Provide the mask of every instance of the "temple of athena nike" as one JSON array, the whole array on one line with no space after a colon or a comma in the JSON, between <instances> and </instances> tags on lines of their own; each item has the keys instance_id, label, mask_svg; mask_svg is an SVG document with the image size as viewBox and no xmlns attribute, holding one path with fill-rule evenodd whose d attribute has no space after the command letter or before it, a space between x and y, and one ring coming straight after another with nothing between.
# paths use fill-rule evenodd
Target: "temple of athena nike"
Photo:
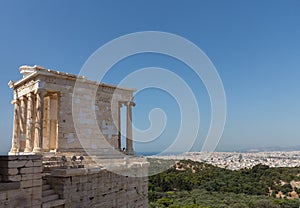
<instances>
[{"instance_id":1,"label":"temple of athena nike","mask_svg":"<svg viewBox=\"0 0 300 208\"><path fill-rule=\"evenodd\" d=\"M53 70L49 70L36 65L34 66L20 66L20 72L23 76L18 82L10 81L9 86L13 91L13 97L12 104L14 105L13 122L12 145L8 155L0 156L0 207L11 208L19 207L34 208L51 208L98 207L109 208L114 207L135 208L148 208L148 179L147 175L149 164L145 158L134 155L132 132L132 107L136 105L133 101L133 89L120 87L89 80L83 76L78 76ZM126 122L122 122L121 108L126 112ZM126 135L121 134L121 126L126 130ZM127 139L121 139L123 135Z\"/></svg>"},{"instance_id":2,"label":"temple of athena nike","mask_svg":"<svg viewBox=\"0 0 300 208\"><path fill-rule=\"evenodd\" d=\"M39 66L20 66L20 72L24 77L16 82L10 81L9 86L13 89L14 95L12 102L14 106L14 123L12 141L12 147L9 153L10 155L19 154L33 154L50 152L81 152L85 149L91 149L107 151L110 148L121 151L125 150L127 154L133 154L132 131L132 124L131 122L132 106L136 105L132 102L134 90L110 85L87 80L85 77L80 77L70 74L52 70L48 70ZM121 145L120 120L120 107L125 107L127 111L126 128L126 144ZM86 131L84 135L91 135L82 142L78 137L78 131ZM72 106L76 97L79 104L78 114L73 115L76 111ZM97 118L85 110L88 106L94 109ZM74 121L80 113L79 121L81 126L76 125L79 130L75 128ZM79 88L76 95L74 90L75 82ZM97 128L92 130L94 121L98 123ZM96 89L95 95L91 94L92 89ZM89 103L94 96L94 103ZM82 147L82 143L88 144Z\"/></svg>"}]
</instances>

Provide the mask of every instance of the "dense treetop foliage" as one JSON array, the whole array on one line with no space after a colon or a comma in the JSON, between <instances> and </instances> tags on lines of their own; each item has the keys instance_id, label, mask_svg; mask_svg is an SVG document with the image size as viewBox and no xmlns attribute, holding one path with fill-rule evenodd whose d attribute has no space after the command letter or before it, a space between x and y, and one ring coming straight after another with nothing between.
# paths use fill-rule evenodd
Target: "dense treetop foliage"
<instances>
[{"instance_id":1,"label":"dense treetop foliage","mask_svg":"<svg viewBox=\"0 0 300 208\"><path fill-rule=\"evenodd\" d=\"M181 160L169 169L159 174L155 175L149 177L149 196L150 206L155 207L187 207L233 207L234 203L238 207L300 207L300 201L297 195L300 191L293 181L300 181L300 167L290 168L273 168L263 165L257 165L250 169L243 169L235 171L217 167L209 164L197 162L189 160ZM179 203L179 201L185 201L186 203Z\"/></svg>"}]
</instances>

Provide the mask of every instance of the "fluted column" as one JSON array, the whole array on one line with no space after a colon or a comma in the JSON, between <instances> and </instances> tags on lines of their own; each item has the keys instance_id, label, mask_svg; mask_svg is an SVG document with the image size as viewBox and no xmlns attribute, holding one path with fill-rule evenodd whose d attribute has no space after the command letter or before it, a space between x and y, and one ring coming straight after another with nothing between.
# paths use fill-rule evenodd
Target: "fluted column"
<instances>
[{"instance_id":1,"label":"fluted column","mask_svg":"<svg viewBox=\"0 0 300 208\"><path fill-rule=\"evenodd\" d=\"M133 146L132 129L132 106L136 105L132 102L128 102L127 105L126 125L126 150L127 154L131 154L130 155L134 154Z\"/></svg>"},{"instance_id":2,"label":"fluted column","mask_svg":"<svg viewBox=\"0 0 300 208\"><path fill-rule=\"evenodd\" d=\"M118 110L117 114L118 112L117 118L118 116L118 138L117 145L118 143L118 148L121 152L122 149L121 144L121 112L122 104L120 103L118 103Z\"/></svg>"},{"instance_id":3,"label":"fluted column","mask_svg":"<svg viewBox=\"0 0 300 208\"><path fill-rule=\"evenodd\" d=\"M51 134L50 127L51 129L50 122L50 110L51 106L50 102L51 97L50 96L46 96L44 100L44 106L43 121L44 119L43 126L43 150L45 151L49 151L50 149L50 144Z\"/></svg>"},{"instance_id":4,"label":"fluted column","mask_svg":"<svg viewBox=\"0 0 300 208\"><path fill-rule=\"evenodd\" d=\"M42 153L43 149L43 143L42 145L43 139L43 114L44 96L44 90L39 89L36 93L36 112L35 127L34 125L35 130L34 143L34 147L33 152L36 153Z\"/></svg>"},{"instance_id":5,"label":"fluted column","mask_svg":"<svg viewBox=\"0 0 300 208\"><path fill-rule=\"evenodd\" d=\"M57 149L57 132L58 114L58 95L57 93L50 95L50 110L49 114L50 120L50 150L54 150Z\"/></svg>"},{"instance_id":6,"label":"fluted column","mask_svg":"<svg viewBox=\"0 0 300 208\"><path fill-rule=\"evenodd\" d=\"M20 121L19 123L20 115L20 104L19 100L13 100L12 103L14 106L14 119L13 130L12 143L12 147L10 151L10 153L14 154L19 152L20 142L20 138L19 140L20 134Z\"/></svg>"},{"instance_id":7,"label":"fluted column","mask_svg":"<svg viewBox=\"0 0 300 208\"><path fill-rule=\"evenodd\" d=\"M24 152L31 152L32 150L32 137L33 119L33 97L32 93L29 93L27 96L27 111L26 128L26 135L25 148Z\"/></svg>"},{"instance_id":8,"label":"fluted column","mask_svg":"<svg viewBox=\"0 0 300 208\"><path fill-rule=\"evenodd\" d=\"M26 98L27 97L24 96L20 97L20 120L19 118L20 126L20 150L24 150L25 146L26 127L26 111L27 113L26 104Z\"/></svg>"}]
</instances>

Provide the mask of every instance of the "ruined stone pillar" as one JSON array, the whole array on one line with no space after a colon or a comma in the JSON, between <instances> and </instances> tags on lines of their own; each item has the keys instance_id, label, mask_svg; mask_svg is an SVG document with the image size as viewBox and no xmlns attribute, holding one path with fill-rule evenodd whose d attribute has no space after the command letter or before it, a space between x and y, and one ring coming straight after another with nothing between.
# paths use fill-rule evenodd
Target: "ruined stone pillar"
<instances>
[{"instance_id":1,"label":"ruined stone pillar","mask_svg":"<svg viewBox=\"0 0 300 208\"><path fill-rule=\"evenodd\" d=\"M19 100L16 99L12 101L12 103L14 106L14 121L13 128L12 145L12 149L11 147L10 153L14 154L19 152L20 143L19 145L20 139L19 141L20 133L20 105Z\"/></svg>"},{"instance_id":2,"label":"ruined stone pillar","mask_svg":"<svg viewBox=\"0 0 300 208\"><path fill-rule=\"evenodd\" d=\"M35 127L34 125L35 130L34 143L34 147L33 152L36 153L42 153L43 149L42 150L43 144L42 146L43 140L43 109L44 101L44 90L38 89L36 93L36 112Z\"/></svg>"},{"instance_id":3,"label":"ruined stone pillar","mask_svg":"<svg viewBox=\"0 0 300 208\"><path fill-rule=\"evenodd\" d=\"M25 148L24 152L31 152L32 150L32 136L33 112L33 102L32 93L29 93L27 96L27 111L26 128L26 137Z\"/></svg>"},{"instance_id":4,"label":"ruined stone pillar","mask_svg":"<svg viewBox=\"0 0 300 208\"><path fill-rule=\"evenodd\" d=\"M27 113L26 104L26 98L27 97L24 96L20 97L20 120L19 118L20 124L20 150L24 150L25 146L26 129L26 111Z\"/></svg>"},{"instance_id":5,"label":"ruined stone pillar","mask_svg":"<svg viewBox=\"0 0 300 208\"><path fill-rule=\"evenodd\" d=\"M136 105L132 102L128 102L127 105L127 109L126 130L126 150L127 154L131 155L134 154L133 146L132 129L132 106Z\"/></svg>"}]
</instances>

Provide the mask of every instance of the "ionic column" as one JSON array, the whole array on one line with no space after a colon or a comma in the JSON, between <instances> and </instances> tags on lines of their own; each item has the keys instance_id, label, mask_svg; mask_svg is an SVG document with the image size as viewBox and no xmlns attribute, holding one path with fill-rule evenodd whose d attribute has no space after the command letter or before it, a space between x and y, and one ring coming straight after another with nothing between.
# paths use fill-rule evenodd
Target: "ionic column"
<instances>
[{"instance_id":1,"label":"ionic column","mask_svg":"<svg viewBox=\"0 0 300 208\"><path fill-rule=\"evenodd\" d=\"M26 129L26 111L27 113L26 104L26 98L27 97L24 96L20 97L20 120L19 118L20 124L20 150L24 150L25 143Z\"/></svg>"},{"instance_id":2,"label":"ionic column","mask_svg":"<svg viewBox=\"0 0 300 208\"><path fill-rule=\"evenodd\" d=\"M43 150L45 151L49 151L50 149L50 140L51 138L50 133L51 135L50 127L51 129L50 122L50 111L51 105L50 96L46 96L44 100L44 106L43 121L44 119L43 126Z\"/></svg>"},{"instance_id":3,"label":"ionic column","mask_svg":"<svg viewBox=\"0 0 300 208\"><path fill-rule=\"evenodd\" d=\"M19 141L20 128L19 124L21 123L19 122L20 116L20 109L19 100L13 100L12 103L14 106L14 119L13 130L12 143L12 147L10 151L10 153L18 153L19 151L20 143L19 145L20 139Z\"/></svg>"},{"instance_id":4,"label":"ionic column","mask_svg":"<svg viewBox=\"0 0 300 208\"><path fill-rule=\"evenodd\" d=\"M134 154L133 146L132 135L132 106L136 105L132 102L128 102L127 105L127 109L126 130L126 150L127 154L131 154L130 155Z\"/></svg>"},{"instance_id":5,"label":"ionic column","mask_svg":"<svg viewBox=\"0 0 300 208\"><path fill-rule=\"evenodd\" d=\"M57 93L52 95L51 94L50 101L50 109L49 113L50 125L50 150L54 150L57 149L57 135L58 111L58 97Z\"/></svg>"},{"instance_id":6,"label":"ionic column","mask_svg":"<svg viewBox=\"0 0 300 208\"><path fill-rule=\"evenodd\" d=\"M32 93L29 93L27 96L27 111L26 128L26 135L25 148L24 152L31 152L32 150L32 139L33 115L33 102Z\"/></svg>"},{"instance_id":7,"label":"ionic column","mask_svg":"<svg viewBox=\"0 0 300 208\"><path fill-rule=\"evenodd\" d=\"M117 114L118 118L118 143L117 141L118 145L118 148L121 152L122 147L121 149L121 112L122 104L120 103L118 103L118 113L117 111L118 115Z\"/></svg>"},{"instance_id":8,"label":"ionic column","mask_svg":"<svg viewBox=\"0 0 300 208\"><path fill-rule=\"evenodd\" d=\"M43 143L43 114L44 96L44 90L42 90L38 89L36 95L36 112L35 127L34 125L35 130L34 143L34 147L33 152L36 153L42 153L43 147L42 141Z\"/></svg>"}]
</instances>

